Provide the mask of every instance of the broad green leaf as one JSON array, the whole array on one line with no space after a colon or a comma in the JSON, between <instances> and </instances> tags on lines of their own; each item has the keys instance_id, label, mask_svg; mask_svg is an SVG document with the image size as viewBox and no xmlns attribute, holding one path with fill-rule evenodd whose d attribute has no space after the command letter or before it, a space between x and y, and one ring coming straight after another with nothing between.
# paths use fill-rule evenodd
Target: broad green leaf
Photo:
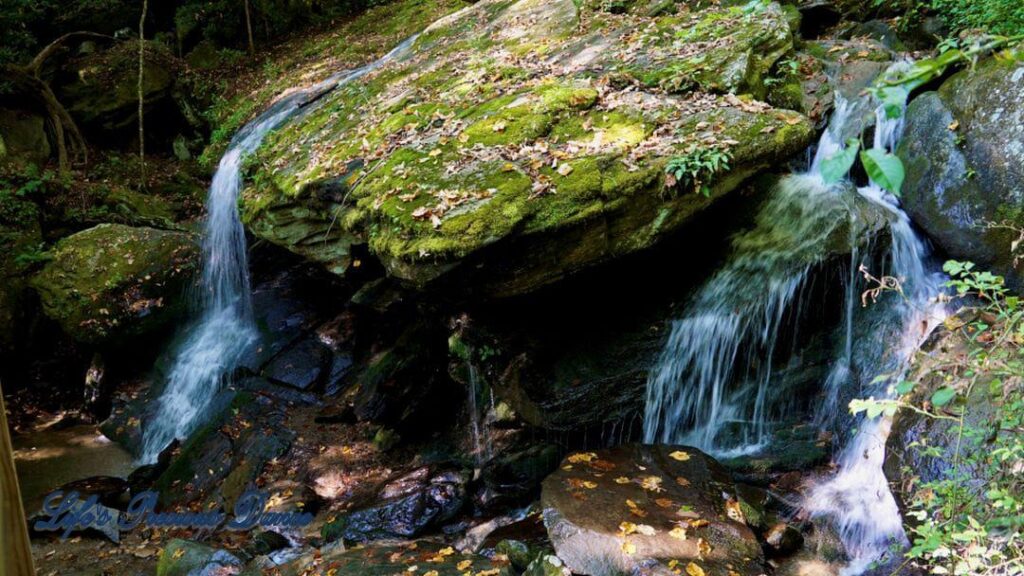
<instances>
[{"instance_id":1,"label":"broad green leaf","mask_svg":"<svg viewBox=\"0 0 1024 576\"><path fill-rule=\"evenodd\" d=\"M822 177L826 183L831 184L840 182L849 172L856 159L860 146L860 142L856 139L850 138L846 143L846 147L825 159L822 163L821 171Z\"/></svg>"},{"instance_id":2,"label":"broad green leaf","mask_svg":"<svg viewBox=\"0 0 1024 576\"><path fill-rule=\"evenodd\" d=\"M901 117L903 113L905 105L909 96L909 89L903 85L897 85L893 86L883 86L878 88L874 91L876 98L878 98L884 107L886 114L889 119L897 119Z\"/></svg>"},{"instance_id":3,"label":"broad green leaf","mask_svg":"<svg viewBox=\"0 0 1024 576\"><path fill-rule=\"evenodd\" d=\"M863 164L871 180L894 195L899 196L905 176L904 166L899 158L880 149L863 150L860 155Z\"/></svg>"},{"instance_id":4,"label":"broad green leaf","mask_svg":"<svg viewBox=\"0 0 1024 576\"><path fill-rule=\"evenodd\" d=\"M936 407L943 407L956 397L956 392L952 388L944 386L940 388L932 395L931 400L932 405Z\"/></svg>"},{"instance_id":5,"label":"broad green leaf","mask_svg":"<svg viewBox=\"0 0 1024 576\"><path fill-rule=\"evenodd\" d=\"M900 395L905 395L911 392L916 385L912 382L906 381L902 381L896 386L895 391Z\"/></svg>"}]
</instances>

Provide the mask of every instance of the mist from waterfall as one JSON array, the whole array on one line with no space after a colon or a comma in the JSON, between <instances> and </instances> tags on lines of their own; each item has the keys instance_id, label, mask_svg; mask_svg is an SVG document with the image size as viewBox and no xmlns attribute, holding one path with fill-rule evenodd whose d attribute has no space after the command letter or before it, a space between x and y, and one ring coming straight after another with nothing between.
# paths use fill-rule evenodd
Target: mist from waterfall
<instances>
[{"instance_id":1,"label":"mist from waterfall","mask_svg":"<svg viewBox=\"0 0 1024 576\"><path fill-rule=\"evenodd\" d=\"M211 403L238 368L246 353L259 339L253 315L248 272L245 234L238 212L238 197L243 187L242 170L244 159L258 148L266 135L292 118L329 91L360 78L408 52L415 41L414 35L383 57L361 68L340 72L315 85L283 95L266 111L242 128L233 139L219 164L208 193L206 219L204 228L202 273L196 300L196 319L187 327L170 355L171 365L153 418L144 424L141 463L155 462L160 452L175 439L186 438L207 419Z\"/></svg>"}]
</instances>

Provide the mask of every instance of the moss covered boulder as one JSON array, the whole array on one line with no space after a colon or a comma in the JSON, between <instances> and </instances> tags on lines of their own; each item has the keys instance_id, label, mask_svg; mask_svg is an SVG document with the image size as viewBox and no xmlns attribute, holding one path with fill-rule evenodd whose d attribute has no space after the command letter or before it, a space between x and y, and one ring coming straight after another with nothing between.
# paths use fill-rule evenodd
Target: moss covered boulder
<instances>
[{"instance_id":1,"label":"moss covered boulder","mask_svg":"<svg viewBox=\"0 0 1024 576\"><path fill-rule=\"evenodd\" d=\"M974 69L960 72L944 83L938 91L926 93L912 101L907 111L906 133L898 152L906 165L907 175L903 190L903 204L916 222L952 257L971 261L1005 276L1009 284L1020 287L1024 284L1024 269L1014 266L1024 247L1014 244L1024 227L1024 62L1002 59L988 59Z\"/></svg>"},{"instance_id":2,"label":"moss covered boulder","mask_svg":"<svg viewBox=\"0 0 1024 576\"><path fill-rule=\"evenodd\" d=\"M291 250L343 275L352 262L353 247L364 245L383 262L390 275L416 288L446 285L494 296L526 292L599 262L647 248L691 220L757 172L777 164L809 145L813 131L804 115L759 101L767 93L762 79L792 47L792 35L782 11L775 3L751 8L691 8L681 3L666 12L632 11L612 13L567 1L484 0L431 26L418 39L410 54L326 95L289 126L269 136L249 168L251 184L242 195L243 219L256 236ZM690 176L666 179L666 164L677 157ZM727 70L739 55L747 59L740 74ZM702 63L686 70L669 68L695 59ZM712 84L707 78L733 79Z\"/></svg>"},{"instance_id":3,"label":"moss covered boulder","mask_svg":"<svg viewBox=\"0 0 1024 576\"><path fill-rule=\"evenodd\" d=\"M46 130L46 120L42 115L24 110L0 108L0 164L42 164L48 159L51 153L51 148Z\"/></svg>"},{"instance_id":4,"label":"moss covered boulder","mask_svg":"<svg viewBox=\"0 0 1024 576\"><path fill-rule=\"evenodd\" d=\"M65 332L81 342L96 344L114 343L128 337L149 333L166 325L183 311L185 291L197 268L199 251L194 237L186 233L110 224L103 224L62 239L52 251L52 259L30 282L39 294L46 315L60 324Z\"/></svg>"},{"instance_id":5,"label":"moss covered boulder","mask_svg":"<svg viewBox=\"0 0 1024 576\"><path fill-rule=\"evenodd\" d=\"M108 49L91 51L70 60L59 73L55 81L55 93L91 141L124 148L133 141L138 142L138 75L139 71L138 42L116 42ZM162 44L148 42L146 46L142 85L147 143L165 145L167 153L171 151L170 141L183 130L191 134L192 126L196 121L183 82L179 81L185 70L181 62Z\"/></svg>"}]
</instances>

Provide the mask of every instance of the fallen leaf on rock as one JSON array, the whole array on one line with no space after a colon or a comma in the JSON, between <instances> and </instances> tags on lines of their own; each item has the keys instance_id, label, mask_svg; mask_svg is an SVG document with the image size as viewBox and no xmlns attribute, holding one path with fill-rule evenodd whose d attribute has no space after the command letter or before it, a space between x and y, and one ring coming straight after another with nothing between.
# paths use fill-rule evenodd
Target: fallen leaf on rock
<instances>
[{"instance_id":1,"label":"fallen leaf on rock","mask_svg":"<svg viewBox=\"0 0 1024 576\"><path fill-rule=\"evenodd\" d=\"M579 453L568 456L568 461L571 463L586 463L596 459L597 457L595 453L590 452L586 453Z\"/></svg>"},{"instance_id":2,"label":"fallen leaf on rock","mask_svg":"<svg viewBox=\"0 0 1024 576\"><path fill-rule=\"evenodd\" d=\"M687 533L685 529L678 526L669 531L669 536L681 540L687 540Z\"/></svg>"},{"instance_id":3,"label":"fallen leaf on rock","mask_svg":"<svg viewBox=\"0 0 1024 576\"><path fill-rule=\"evenodd\" d=\"M680 461L687 461L690 459L690 455L687 452L679 450L681 451L674 451L668 455L675 460Z\"/></svg>"},{"instance_id":4,"label":"fallen leaf on rock","mask_svg":"<svg viewBox=\"0 0 1024 576\"><path fill-rule=\"evenodd\" d=\"M644 524L640 524L635 527L636 532L642 535L649 536L653 536L657 534L656 530L652 526Z\"/></svg>"},{"instance_id":5,"label":"fallen leaf on rock","mask_svg":"<svg viewBox=\"0 0 1024 576\"><path fill-rule=\"evenodd\" d=\"M690 562L686 567L686 573L690 576L705 576L704 570L698 565L696 563Z\"/></svg>"}]
</instances>

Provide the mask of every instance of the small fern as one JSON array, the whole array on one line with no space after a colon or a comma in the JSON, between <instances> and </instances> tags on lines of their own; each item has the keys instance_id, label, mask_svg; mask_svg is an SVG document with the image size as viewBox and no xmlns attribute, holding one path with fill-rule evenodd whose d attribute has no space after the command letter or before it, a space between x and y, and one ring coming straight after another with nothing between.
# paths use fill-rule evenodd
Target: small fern
<instances>
[{"instance_id":1,"label":"small fern","mask_svg":"<svg viewBox=\"0 0 1024 576\"><path fill-rule=\"evenodd\" d=\"M666 188L675 189L680 187L692 189L696 193L702 194L706 197L710 197L711 191L709 184L711 180L716 174L729 169L732 155L728 149L696 147L682 155L671 158L666 166Z\"/></svg>"}]
</instances>

